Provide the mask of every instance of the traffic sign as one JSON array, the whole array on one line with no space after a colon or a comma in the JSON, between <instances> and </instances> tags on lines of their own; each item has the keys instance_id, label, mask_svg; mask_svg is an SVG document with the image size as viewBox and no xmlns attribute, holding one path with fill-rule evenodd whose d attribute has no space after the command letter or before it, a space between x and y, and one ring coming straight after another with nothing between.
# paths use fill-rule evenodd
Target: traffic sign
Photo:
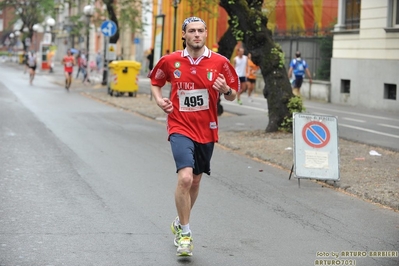
<instances>
[{"instance_id":1,"label":"traffic sign","mask_svg":"<svg viewBox=\"0 0 399 266\"><path fill-rule=\"evenodd\" d=\"M294 143L294 163L293 167L295 175L298 179L298 183L300 178L310 178L322 180L339 180L339 164L338 141L337 118L333 116L317 115L302 113L296 113L293 115Z\"/></svg>"},{"instance_id":2,"label":"traffic sign","mask_svg":"<svg viewBox=\"0 0 399 266\"><path fill-rule=\"evenodd\" d=\"M116 58L116 44L108 43L108 47L106 57L107 60L115 60Z\"/></svg>"},{"instance_id":3,"label":"traffic sign","mask_svg":"<svg viewBox=\"0 0 399 266\"><path fill-rule=\"evenodd\" d=\"M106 21L104 21L101 25L101 31L105 37L110 37L116 34L117 30L117 26L114 21L108 20Z\"/></svg>"},{"instance_id":4,"label":"traffic sign","mask_svg":"<svg viewBox=\"0 0 399 266\"><path fill-rule=\"evenodd\" d=\"M305 142L306 143L310 146L314 148L321 148L325 146L329 143L330 137L330 132L326 125L318 121L312 121L305 124L302 131L302 135Z\"/></svg>"}]
</instances>

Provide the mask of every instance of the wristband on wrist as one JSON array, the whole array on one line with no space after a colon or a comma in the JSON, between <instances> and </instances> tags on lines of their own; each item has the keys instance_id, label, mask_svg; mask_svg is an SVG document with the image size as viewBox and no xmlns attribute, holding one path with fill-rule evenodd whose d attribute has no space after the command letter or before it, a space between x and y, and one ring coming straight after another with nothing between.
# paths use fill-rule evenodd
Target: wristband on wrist
<instances>
[{"instance_id":1,"label":"wristband on wrist","mask_svg":"<svg viewBox=\"0 0 399 266\"><path fill-rule=\"evenodd\" d=\"M232 94L232 89L230 88L229 87L228 92L224 93L224 95L228 96Z\"/></svg>"}]
</instances>

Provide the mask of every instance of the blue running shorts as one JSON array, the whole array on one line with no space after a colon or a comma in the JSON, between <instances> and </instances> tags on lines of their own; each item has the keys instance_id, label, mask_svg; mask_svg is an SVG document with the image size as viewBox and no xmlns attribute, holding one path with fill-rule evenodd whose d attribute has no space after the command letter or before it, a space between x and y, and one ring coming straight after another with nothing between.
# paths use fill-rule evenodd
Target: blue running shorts
<instances>
[{"instance_id":1,"label":"blue running shorts","mask_svg":"<svg viewBox=\"0 0 399 266\"><path fill-rule=\"evenodd\" d=\"M204 144L198 143L185 136L180 134L175 133L171 134L169 138L171 146L173 156L175 161L177 172L181 169L187 167L193 168L193 174L198 175L204 173L210 175L210 163L213 152L214 147L214 143L212 142Z\"/></svg>"}]
</instances>

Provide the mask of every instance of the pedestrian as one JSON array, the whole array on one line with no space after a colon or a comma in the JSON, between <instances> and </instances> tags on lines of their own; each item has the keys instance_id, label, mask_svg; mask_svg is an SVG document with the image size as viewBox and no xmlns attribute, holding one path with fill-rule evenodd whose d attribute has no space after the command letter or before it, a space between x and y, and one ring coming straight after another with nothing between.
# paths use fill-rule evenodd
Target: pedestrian
<instances>
[{"instance_id":1,"label":"pedestrian","mask_svg":"<svg viewBox=\"0 0 399 266\"><path fill-rule=\"evenodd\" d=\"M82 71L84 71L82 67L81 62L82 53L79 51L76 57L77 64L78 68L76 76L76 79L78 79L80 73L82 72L83 77L84 76L84 72Z\"/></svg>"},{"instance_id":2,"label":"pedestrian","mask_svg":"<svg viewBox=\"0 0 399 266\"><path fill-rule=\"evenodd\" d=\"M28 70L29 72L29 52L25 51L24 52L24 66L25 64L24 71L24 75L27 71Z\"/></svg>"},{"instance_id":3,"label":"pedestrian","mask_svg":"<svg viewBox=\"0 0 399 266\"><path fill-rule=\"evenodd\" d=\"M80 59L80 63L82 71L83 77L82 83L85 84L85 82L89 82L88 73L88 65L87 56L85 54L81 54Z\"/></svg>"},{"instance_id":4,"label":"pedestrian","mask_svg":"<svg viewBox=\"0 0 399 266\"><path fill-rule=\"evenodd\" d=\"M312 78L307 64L306 61L301 58L301 54L298 50L295 55L296 58L292 59L290 63L290 67L289 69L288 76L290 79L293 73L295 77L295 79L292 84L293 84L293 94L296 96L300 96L300 89L303 82L303 80L306 71L306 73L309 79L309 83L311 84L312 82Z\"/></svg>"},{"instance_id":5,"label":"pedestrian","mask_svg":"<svg viewBox=\"0 0 399 266\"><path fill-rule=\"evenodd\" d=\"M240 98L241 94L246 91L246 80L247 82L246 74L248 61L248 57L244 54L244 48L240 47L237 51L237 56L234 58L233 63L236 72L242 85L242 86L241 90L237 93L237 103L241 105L242 105L242 102Z\"/></svg>"},{"instance_id":6,"label":"pedestrian","mask_svg":"<svg viewBox=\"0 0 399 266\"><path fill-rule=\"evenodd\" d=\"M29 79L30 85L33 85L33 78L34 80L37 64L37 58L35 52L36 51L31 51L28 56L29 75L30 78Z\"/></svg>"},{"instance_id":7,"label":"pedestrian","mask_svg":"<svg viewBox=\"0 0 399 266\"><path fill-rule=\"evenodd\" d=\"M171 230L175 234L174 243L177 248L177 256L191 256L193 247L192 242L192 235L189 224L190 214L199 193L199 186L203 172L210 176L210 162L214 147L214 143L218 141L218 127L217 102L222 93L227 101L234 101L239 87L238 78L233 67L227 58L217 53L213 52L205 46L207 35L206 23L199 17L190 17L185 19L182 25L183 50L173 52L161 58L149 75L151 82L151 90L158 106L168 115L167 122L168 137L175 162L177 175L177 186L175 192L175 203L178 215L171 225ZM161 90L167 81L171 83L171 98L163 98Z\"/></svg>"},{"instance_id":8,"label":"pedestrian","mask_svg":"<svg viewBox=\"0 0 399 266\"><path fill-rule=\"evenodd\" d=\"M54 71L54 56L55 54L54 50L50 49L50 50L47 54L47 58L49 65L49 73L53 73Z\"/></svg>"},{"instance_id":9,"label":"pedestrian","mask_svg":"<svg viewBox=\"0 0 399 266\"><path fill-rule=\"evenodd\" d=\"M149 54L147 55L148 65L149 72L151 72L152 68L153 69L154 53L154 49L152 48Z\"/></svg>"},{"instance_id":10,"label":"pedestrian","mask_svg":"<svg viewBox=\"0 0 399 266\"><path fill-rule=\"evenodd\" d=\"M73 55L72 54L70 49L67 50L67 55L64 56L63 61L62 60L64 67L65 83L65 87L68 91L69 89L71 84L72 78L73 68L75 64L75 59Z\"/></svg>"},{"instance_id":11,"label":"pedestrian","mask_svg":"<svg viewBox=\"0 0 399 266\"><path fill-rule=\"evenodd\" d=\"M256 72L260 69L258 68L260 67L253 63L251 53L248 53L248 58L247 71L247 86L248 100L251 102L253 102L252 96L251 95L255 87L256 81Z\"/></svg>"},{"instance_id":12,"label":"pedestrian","mask_svg":"<svg viewBox=\"0 0 399 266\"><path fill-rule=\"evenodd\" d=\"M102 56L100 52L97 52L96 59L96 69L97 73L99 73L101 69L102 65Z\"/></svg>"}]
</instances>

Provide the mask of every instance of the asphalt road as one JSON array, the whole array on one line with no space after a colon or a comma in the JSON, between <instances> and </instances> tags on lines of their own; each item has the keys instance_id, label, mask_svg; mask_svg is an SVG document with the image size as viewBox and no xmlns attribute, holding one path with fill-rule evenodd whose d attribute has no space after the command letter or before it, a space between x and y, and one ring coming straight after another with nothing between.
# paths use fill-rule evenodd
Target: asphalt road
<instances>
[{"instance_id":1,"label":"asphalt road","mask_svg":"<svg viewBox=\"0 0 399 266\"><path fill-rule=\"evenodd\" d=\"M194 256L188 260L178 260L169 226L176 215L173 196L176 176L164 122L151 120L86 98L77 91L66 92L64 88L53 84L46 75L38 76L33 86L28 86L28 77L18 70L0 65L0 136L1 140L0 161L0 265L202 265L314 265L321 260L325 262L338 259L341 265L382 266L397 266L399 262L399 213L323 187L313 181L303 180L299 189L296 180L287 181L287 172L233 153L217 146L214 153L211 176L204 177L199 198L192 215L191 225L194 236ZM372 253L380 250L387 253Z\"/></svg>"}]
</instances>

